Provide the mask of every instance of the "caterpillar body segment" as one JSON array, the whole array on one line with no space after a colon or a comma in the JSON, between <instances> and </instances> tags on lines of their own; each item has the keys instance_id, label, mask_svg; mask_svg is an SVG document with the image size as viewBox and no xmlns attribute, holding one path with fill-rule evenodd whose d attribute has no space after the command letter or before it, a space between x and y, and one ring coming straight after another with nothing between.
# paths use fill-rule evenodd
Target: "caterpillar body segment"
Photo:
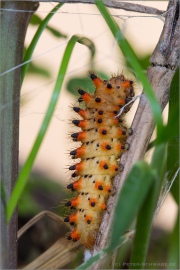
<instances>
[{"instance_id":1,"label":"caterpillar body segment","mask_svg":"<svg viewBox=\"0 0 180 270\"><path fill-rule=\"evenodd\" d=\"M125 141L127 137L127 136L131 134L131 130L121 126L105 126L98 128L93 128L89 130L85 130L80 132L73 133L71 136L75 142L76 141L87 142L101 139L105 139L110 138L108 139L115 138L120 139L123 141Z\"/></svg>"},{"instance_id":2,"label":"caterpillar body segment","mask_svg":"<svg viewBox=\"0 0 180 270\"><path fill-rule=\"evenodd\" d=\"M103 125L110 126L114 125L116 126L123 122L121 121L123 120L113 117L103 117L102 115L98 115L100 116L96 118L92 118L87 120L73 120L72 122L75 126L79 127L83 130L89 130L94 128L95 122L96 122L97 127L102 127Z\"/></svg>"},{"instance_id":3,"label":"caterpillar body segment","mask_svg":"<svg viewBox=\"0 0 180 270\"><path fill-rule=\"evenodd\" d=\"M95 211L98 210L105 210L106 208L105 200L104 196L96 194L93 194L81 192L77 197L70 200L71 201L66 202L65 206L69 206L73 208L71 209L82 209L86 210L90 209Z\"/></svg>"},{"instance_id":4,"label":"caterpillar body segment","mask_svg":"<svg viewBox=\"0 0 180 270\"><path fill-rule=\"evenodd\" d=\"M113 180L115 176L118 172L122 171L123 167L119 162L121 155L130 147L126 140L129 135L132 135L132 129L125 126L123 122L125 114L130 109L131 105L127 106L124 111L119 117L115 117L123 106L129 102L134 96L133 82L127 79L122 75L113 77L109 80L102 80L91 71L90 76L95 86L95 93L91 95L82 89L78 89L80 96L78 101L85 104L85 109L78 107L73 107L73 110L79 115L81 119L75 119L71 122L76 126L80 128L79 132L71 134L73 141L78 141L82 143L79 147L69 152L72 159L81 159L75 164L70 166L69 170L73 171L72 176L72 182L66 187L78 195L65 203L66 206L74 209L71 215L68 216L63 220L75 226L74 230L68 237L69 240L76 241L80 240L83 245L89 249L93 248L103 215L106 208L108 198L111 193Z\"/></svg>"},{"instance_id":5,"label":"caterpillar body segment","mask_svg":"<svg viewBox=\"0 0 180 270\"><path fill-rule=\"evenodd\" d=\"M96 212L92 210L78 209L78 210L69 216L64 219L65 222L69 222L72 225L77 225L81 223L85 223L89 224L93 222L94 223L98 223L102 216L97 210Z\"/></svg>"},{"instance_id":6,"label":"caterpillar body segment","mask_svg":"<svg viewBox=\"0 0 180 270\"><path fill-rule=\"evenodd\" d=\"M68 185L67 188L72 190L73 191L78 191L76 192L81 193L83 192L88 193L90 189L92 192L92 194L102 195L106 198L108 197L111 192L112 188L112 177L108 175L103 175L99 174L101 175L86 175L82 176L75 181Z\"/></svg>"},{"instance_id":7,"label":"caterpillar body segment","mask_svg":"<svg viewBox=\"0 0 180 270\"><path fill-rule=\"evenodd\" d=\"M78 107L73 107L73 110L80 115L83 119L88 120L86 119L91 119L99 117L106 118L108 119L116 116L119 112L119 108L118 106L118 110L113 110L112 112L112 108L109 112L106 107L105 111L104 109L95 109L91 108L90 110L90 108L86 109L85 110ZM122 118L122 117L118 119L120 120L118 121L123 122Z\"/></svg>"},{"instance_id":8,"label":"caterpillar body segment","mask_svg":"<svg viewBox=\"0 0 180 270\"><path fill-rule=\"evenodd\" d=\"M74 170L76 171L76 175L98 174L106 175L115 176L120 169L118 163L118 162L114 155L111 155L111 156L97 157L82 159L82 161L76 164L69 167L69 170Z\"/></svg>"},{"instance_id":9,"label":"caterpillar body segment","mask_svg":"<svg viewBox=\"0 0 180 270\"><path fill-rule=\"evenodd\" d=\"M78 100L80 102L84 101L84 102L86 105L86 107L92 109L92 108L99 109L107 108L107 109L109 112L112 108L113 106L113 110L117 110L127 103L123 98L118 98L118 100L117 105L112 105L114 104L105 99L101 97L95 97L85 92Z\"/></svg>"},{"instance_id":10,"label":"caterpillar body segment","mask_svg":"<svg viewBox=\"0 0 180 270\"><path fill-rule=\"evenodd\" d=\"M92 158L95 156L93 155L100 156L106 156L113 155L117 158L121 156L121 155L124 151L129 149L129 144L125 143L122 141L118 139L114 138L107 138L109 139L96 140L89 142L84 143L78 148L70 152L70 155L74 157L72 158L81 158L83 159L88 158Z\"/></svg>"}]
</instances>

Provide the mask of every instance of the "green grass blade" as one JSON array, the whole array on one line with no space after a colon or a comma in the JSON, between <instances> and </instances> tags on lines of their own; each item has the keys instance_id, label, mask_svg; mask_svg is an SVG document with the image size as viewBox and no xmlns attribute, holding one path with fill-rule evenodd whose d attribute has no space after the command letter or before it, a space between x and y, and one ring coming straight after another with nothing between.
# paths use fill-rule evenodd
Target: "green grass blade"
<instances>
[{"instance_id":1,"label":"green grass blade","mask_svg":"<svg viewBox=\"0 0 180 270\"><path fill-rule=\"evenodd\" d=\"M102 258L100 257L104 255L104 251L103 250L99 252L99 253L92 257L87 261L82 264L76 268L76 270L85 269L89 269L87 268L91 267Z\"/></svg>"},{"instance_id":2,"label":"green grass blade","mask_svg":"<svg viewBox=\"0 0 180 270\"><path fill-rule=\"evenodd\" d=\"M166 145L157 146L154 152L151 165L152 166L152 170L156 172L156 180L153 184L138 214L135 237L133 245L133 249L131 257L131 269L143 269L147 254L150 232L153 218L159 197L162 185L164 179L164 175L166 162Z\"/></svg>"},{"instance_id":3,"label":"green grass blade","mask_svg":"<svg viewBox=\"0 0 180 270\"><path fill-rule=\"evenodd\" d=\"M96 264L99 260L105 260L107 255L109 255L108 252L108 248L104 248L106 249L103 249L95 255L92 257L87 261L82 264L78 267L77 266L76 270L85 269L91 269L89 268ZM119 247L129 240L129 238L127 238L127 235L123 235L120 239L120 245L117 247Z\"/></svg>"},{"instance_id":4,"label":"green grass blade","mask_svg":"<svg viewBox=\"0 0 180 270\"><path fill-rule=\"evenodd\" d=\"M170 240L171 240L169 248L169 253L168 264L168 268L166 268L170 270L173 269L180 269L179 256L179 214L178 214L175 226L172 234Z\"/></svg>"},{"instance_id":5,"label":"green grass blade","mask_svg":"<svg viewBox=\"0 0 180 270\"><path fill-rule=\"evenodd\" d=\"M162 136L163 128L163 123L161 113L161 108L154 93L150 84L147 78L143 72L141 67L134 52L128 42L124 37L119 27L111 16L110 14L103 3L102 0L95 0L96 4L98 8L105 20L116 40L123 54L126 58L126 60L131 68L133 69L135 74L137 78L143 85L144 91L146 94L151 107L155 123L157 124L157 132L158 138L161 134Z\"/></svg>"},{"instance_id":6,"label":"green grass blade","mask_svg":"<svg viewBox=\"0 0 180 270\"><path fill-rule=\"evenodd\" d=\"M34 36L27 50L23 60L24 63L29 60L30 60L37 43L40 37L43 32L43 31L46 27L49 21L55 13L63 4L64 3L60 3L54 8L52 10L40 24L35 35ZM22 83L23 81L28 68L29 64L28 62L27 64L23 65L22 68Z\"/></svg>"},{"instance_id":7,"label":"green grass blade","mask_svg":"<svg viewBox=\"0 0 180 270\"><path fill-rule=\"evenodd\" d=\"M163 136L159 138L158 142L155 140L149 144L148 149L149 150L154 146L162 143L166 143L168 142L170 147L174 148L174 154L169 158L169 162L166 164L169 164L171 168L173 163L177 166L174 166L174 173L177 169L178 164L177 160L179 145L179 99L179 81L180 73L179 75L179 70L178 68L175 74L171 83L170 89L169 104L168 122L166 126L164 127ZM176 158L176 163L175 161Z\"/></svg>"},{"instance_id":8,"label":"green grass blade","mask_svg":"<svg viewBox=\"0 0 180 270\"><path fill-rule=\"evenodd\" d=\"M179 75L179 70L178 68L175 74L171 83L170 89L169 104L168 122L166 126L164 127L164 131L163 135L158 141L157 143L157 140L152 141L148 146L147 152L149 150L156 145L163 143L167 143L168 141L168 148L169 156L168 160L167 165L168 166L167 171L171 170L173 164L175 165L171 174L172 176L178 168L178 164L179 150L179 99L179 81L180 73ZM180 190L178 189L180 188L176 187L176 191ZM173 184L173 188L174 190L174 186Z\"/></svg>"},{"instance_id":9,"label":"green grass blade","mask_svg":"<svg viewBox=\"0 0 180 270\"><path fill-rule=\"evenodd\" d=\"M179 70L178 68L175 74L171 83L170 89L169 104L169 108L168 123L165 130L164 138L167 140L172 139L176 137L177 139L179 136L179 102L180 98L179 93L179 79L180 75Z\"/></svg>"},{"instance_id":10,"label":"green grass blade","mask_svg":"<svg viewBox=\"0 0 180 270\"><path fill-rule=\"evenodd\" d=\"M165 133L166 137L167 135L172 136L168 143L167 162L167 166L168 178L169 182L171 182L173 178L176 171L178 170L179 166L179 114L179 70L177 70L175 75L172 81L170 89L169 108L169 114L167 128L167 132ZM179 204L179 175L177 175L176 179L173 184L171 189L171 193L173 194L175 201L176 199L177 204Z\"/></svg>"},{"instance_id":11,"label":"green grass blade","mask_svg":"<svg viewBox=\"0 0 180 270\"><path fill-rule=\"evenodd\" d=\"M1 202L4 206L4 210L6 207L6 195L3 182L1 180L0 184L1 192Z\"/></svg>"},{"instance_id":12,"label":"green grass blade","mask_svg":"<svg viewBox=\"0 0 180 270\"><path fill-rule=\"evenodd\" d=\"M29 156L25 163L25 164L21 171L19 175L18 180L14 188L11 196L9 201L7 205L7 209L6 214L7 222L9 222L14 210L21 195L25 186L26 182L36 156L41 144L46 132L56 106L61 89L65 74L66 74L67 69L73 49L76 43L77 42L78 42L87 46L88 46L91 51L91 55L93 58L95 49L90 40L84 37L79 37L81 36L74 35L67 44L63 57L57 77L57 78L54 90L49 104L47 112L45 116L39 132Z\"/></svg>"},{"instance_id":13,"label":"green grass blade","mask_svg":"<svg viewBox=\"0 0 180 270\"><path fill-rule=\"evenodd\" d=\"M128 227L132 222L137 214L145 199L155 179L154 171L153 171L148 164L143 161L139 161L132 169L124 184L115 208L114 218L112 228L112 233L108 249L111 252L119 246L120 242L120 238L128 228Z\"/></svg>"}]
</instances>

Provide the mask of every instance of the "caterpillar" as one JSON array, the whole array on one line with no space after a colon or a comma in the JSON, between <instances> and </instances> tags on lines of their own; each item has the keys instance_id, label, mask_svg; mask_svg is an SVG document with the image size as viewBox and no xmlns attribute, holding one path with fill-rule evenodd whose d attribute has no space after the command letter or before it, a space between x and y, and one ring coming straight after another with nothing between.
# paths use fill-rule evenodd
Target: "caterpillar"
<instances>
[{"instance_id":1,"label":"caterpillar","mask_svg":"<svg viewBox=\"0 0 180 270\"><path fill-rule=\"evenodd\" d=\"M93 248L103 215L106 208L108 198L112 192L112 187L113 179L118 172L122 171L123 167L119 162L121 155L130 147L126 140L128 135L132 135L132 129L126 127L123 122L124 114L129 111L131 105L127 106L121 115L118 117L119 109L131 101L134 95L133 81L126 79L123 75L119 75L108 80L101 80L93 71L89 75L95 86L94 96L81 89L77 90L80 95L78 101L84 103L85 109L78 107L73 107L73 110L82 118L73 120L72 121L73 124L81 129L81 131L71 134L73 141L83 143L77 149L70 151L71 159L80 159L80 162L70 166L69 169L73 171L72 176L73 182L68 185L67 188L77 193L77 196L66 202L64 205L73 209L73 213L65 218L63 222L68 222L72 225L75 225L75 229L68 235L68 239L74 242L80 240L83 245L89 249Z\"/></svg>"}]
</instances>

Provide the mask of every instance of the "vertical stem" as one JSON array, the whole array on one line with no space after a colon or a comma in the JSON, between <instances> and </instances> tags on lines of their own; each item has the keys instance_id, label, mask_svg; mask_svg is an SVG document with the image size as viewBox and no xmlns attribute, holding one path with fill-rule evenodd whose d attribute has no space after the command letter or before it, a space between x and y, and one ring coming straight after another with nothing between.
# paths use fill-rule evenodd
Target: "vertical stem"
<instances>
[{"instance_id":1,"label":"vertical stem","mask_svg":"<svg viewBox=\"0 0 180 270\"><path fill-rule=\"evenodd\" d=\"M19 68L11 72L6 74L0 78L0 138L1 142L0 145L1 165L0 169L1 191L3 190L3 202L1 205L1 251L1 269L15 269L17 264L17 210L14 214L10 222L7 227L5 220L5 206L10 196L18 175L18 164L19 130L19 106L21 82L21 69ZM12 1L7 1L1 2L1 7L5 10L1 11L0 40L1 40L0 47L0 74L11 68L21 63L25 36L28 24L31 16L38 6L38 2ZM19 12L19 10L31 11L33 12Z\"/></svg>"}]
</instances>

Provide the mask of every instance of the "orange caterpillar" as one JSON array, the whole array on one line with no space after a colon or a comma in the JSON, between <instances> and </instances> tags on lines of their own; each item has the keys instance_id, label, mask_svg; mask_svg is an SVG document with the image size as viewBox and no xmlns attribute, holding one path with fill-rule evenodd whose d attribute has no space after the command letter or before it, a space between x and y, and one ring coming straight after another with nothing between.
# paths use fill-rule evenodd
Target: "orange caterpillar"
<instances>
[{"instance_id":1,"label":"orange caterpillar","mask_svg":"<svg viewBox=\"0 0 180 270\"><path fill-rule=\"evenodd\" d=\"M132 130L127 128L123 124L123 113L120 117L115 117L121 108L130 101L134 96L133 81L128 80L122 75L104 81L97 77L93 72L89 74L96 88L93 96L83 90L79 89L78 91L81 96L77 101L85 103L86 110L74 106L73 110L81 116L81 120L73 120L72 123L76 126L80 127L81 131L71 135L74 141L81 141L82 145L69 153L73 159L80 158L81 161L69 167L69 170L73 170L72 178L75 178L75 181L68 185L67 188L77 192L78 196L64 204L72 209L76 209L72 214L64 219L65 222L70 222L71 225L75 225L75 230L69 234L68 239L75 241L80 240L85 247L90 249L93 247L101 222L103 213L106 208L107 200L111 192L113 179L118 172L122 170L122 165L119 164L119 159L123 152L129 149L129 144L126 143L127 136L132 134ZM131 104L124 111L125 114L130 108Z\"/></svg>"}]
</instances>

